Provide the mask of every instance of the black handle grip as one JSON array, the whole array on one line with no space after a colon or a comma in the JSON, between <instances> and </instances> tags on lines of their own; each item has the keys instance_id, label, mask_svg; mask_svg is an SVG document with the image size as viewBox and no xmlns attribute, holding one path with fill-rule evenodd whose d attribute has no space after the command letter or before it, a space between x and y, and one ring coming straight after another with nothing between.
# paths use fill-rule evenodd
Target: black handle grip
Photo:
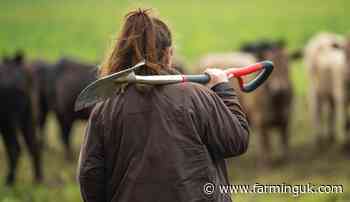
<instances>
[{"instance_id":1,"label":"black handle grip","mask_svg":"<svg viewBox=\"0 0 350 202\"><path fill-rule=\"evenodd\" d=\"M255 78L242 86L241 89L244 92L251 92L255 90L257 88L263 83L265 82L272 72L273 70L273 63L270 61L265 61L261 62L263 66L262 67L262 71L260 71L256 78Z\"/></svg>"},{"instance_id":2,"label":"black handle grip","mask_svg":"<svg viewBox=\"0 0 350 202\"><path fill-rule=\"evenodd\" d=\"M187 75L185 76L184 74L184 78L186 81L193 82L197 83L204 84L208 83L210 80L210 76L207 74L200 74L198 75Z\"/></svg>"},{"instance_id":3,"label":"black handle grip","mask_svg":"<svg viewBox=\"0 0 350 202\"><path fill-rule=\"evenodd\" d=\"M259 86L265 82L272 72L273 70L273 63L270 61L264 61L260 63L262 66L258 68L261 69L261 70L255 78L246 84L243 83L243 79L240 77L236 77L239 81L241 90L244 92L251 92L258 88ZM194 82L204 84L208 83L211 77L207 74L201 74L199 75L183 75L184 82L185 81Z\"/></svg>"}]
</instances>

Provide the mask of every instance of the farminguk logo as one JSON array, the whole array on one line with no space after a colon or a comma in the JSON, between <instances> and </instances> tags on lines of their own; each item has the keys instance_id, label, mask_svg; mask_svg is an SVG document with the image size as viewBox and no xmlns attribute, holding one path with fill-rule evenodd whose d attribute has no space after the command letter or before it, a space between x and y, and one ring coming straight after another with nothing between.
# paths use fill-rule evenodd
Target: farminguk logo
<instances>
[{"instance_id":1,"label":"farminguk logo","mask_svg":"<svg viewBox=\"0 0 350 202\"><path fill-rule=\"evenodd\" d=\"M344 193L344 186L341 184L315 184L311 183L303 184L289 184L285 183L275 184L266 184L256 183L252 185L248 184L243 184L221 185L216 185L212 183L208 182L203 185L203 192L207 195L211 195L217 192L221 194L292 194L295 198L303 194L321 194L340 193Z\"/></svg>"}]
</instances>

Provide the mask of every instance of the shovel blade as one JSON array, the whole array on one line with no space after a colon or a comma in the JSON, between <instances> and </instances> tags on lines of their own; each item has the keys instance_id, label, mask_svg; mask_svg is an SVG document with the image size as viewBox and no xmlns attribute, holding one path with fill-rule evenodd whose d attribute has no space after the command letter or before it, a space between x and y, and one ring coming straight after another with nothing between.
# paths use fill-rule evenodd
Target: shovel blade
<instances>
[{"instance_id":1,"label":"shovel blade","mask_svg":"<svg viewBox=\"0 0 350 202\"><path fill-rule=\"evenodd\" d=\"M75 111L79 111L85 108L90 107L99 102L111 96L114 92L118 90L119 85L118 84L113 82L113 80L106 79L104 80L98 80L95 82L91 84L81 92L76 100L74 109Z\"/></svg>"},{"instance_id":2,"label":"shovel blade","mask_svg":"<svg viewBox=\"0 0 350 202\"><path fill-rule=\"evenodd\" d=\"M85 88L78 96L75 102L74 110L79 111L85 108L90 107L99 102L104 100L113 95L113 93L118 92L123 83L128 83L128 76L136 69L141 66L145 65L145 61L141 61L132 67L116 73L110 75L97 80L92 83Z\"/></svg>"}]
</instances>

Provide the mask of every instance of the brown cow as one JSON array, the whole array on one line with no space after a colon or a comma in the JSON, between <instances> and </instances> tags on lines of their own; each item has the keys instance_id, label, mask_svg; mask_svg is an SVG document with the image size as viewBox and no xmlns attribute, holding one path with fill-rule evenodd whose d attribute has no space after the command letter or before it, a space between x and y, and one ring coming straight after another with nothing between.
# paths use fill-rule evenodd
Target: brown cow
<instances>
[{"instance_id":1,"label":"brown cow","mask_svg":"<svg viewBox=\"0 0 350 202\"><path fill-rule=\"evenodd\" d=\"M267 82L253 93L252 96L248 95L246 96L245 100L251 99L247 104L247 108L249 116L253 125L259 134L261 146L260 150L262 157L261 162L265 164L271 161L271 142L270 138L272 129L277 129L280 135L283 154L283 158L285 161L288 157L289 151L289 138L288 129L290 121L290 116L292 108L293 91L292 84L289 74L289 55L287 54L283 43L279 42L265 41L261 41L243 46L242 51L253 53L258 60L272 60L275 66L274 70Z\"/></svg>"},{"instance_id":2,"label":"brown cow","mask_svg":"<svg viewBox=\"0 0 350 202\"><path fill-rule=\"evenodd\" d=\"M258 161L263 165L269 165L271 158L271 142L270 137L272 129L276 129L280 132L284 159L288 157L289 140L288 139L288 126L290 117L293 94L292 84L289 75L289 57L284 47L284 44L277 42L261 41L258 42L247 44L242 48L242 52L222 54L213 54L201 59L200 66L206 68L210 67L223 68L244 66L257 62L255 61L270 60L274 62L275 66L274 70L267 82L260 87L255 92L248 94L244 94L237 90L242 101L242 104L254 129L259 133L260 141L260 147L261 161ZM235 79L233 84L237 87Z\"/></svg>"}]
</instances>

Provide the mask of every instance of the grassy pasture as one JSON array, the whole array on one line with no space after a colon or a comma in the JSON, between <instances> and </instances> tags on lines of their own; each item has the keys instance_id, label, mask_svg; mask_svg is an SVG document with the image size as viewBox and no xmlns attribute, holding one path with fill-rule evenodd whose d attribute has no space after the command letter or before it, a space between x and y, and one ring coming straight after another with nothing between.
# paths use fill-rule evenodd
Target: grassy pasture
<instances>
[{"instance_id":1,"label":"grassy pasture","mask_svg":"<svg viewBox=\"0 0 350 202\"><path fill-rule=\"evenodd\" d=\"M284 0L223 0L217 1L205 0L149 1L103 0L99 1L87 0L62 0L58 1L40 0L0 0L0 55L13 53L17 49L23 49L30 59L41 58L54 61L63 56L71 56L91 62L100 62L119 29L123 15L131 8L139 6L154 7L160 15L168 21L174 31L176 51L185 57L192 69L199 56L211 52L221 52L237 50L242 43L260 38L285 39L288 43L288 48L292 51L302 48L309 38L314 34L321 31L330 31L340 33L350 33L349 20L350 14L345 10L350 7L350 0L296 0L292 1ZM343 202L350 201L349 185L350 187L349 157L340 152L340 147L336 146L317 151L314 144L305 97L307 93L307 82L302 61L297 61L292 68L293 81L296 88L296 94L291 132L292 155L290 161L284 165L277 165L269 170L259 170L255 164L257 147L256 138L253 133L249 152L245 156L230 160L230 175L233 183L253 184L257 182L265 184L276 183L304 184L309 182L323 184L344 184L345 194L307 194L297 197L285 194L240 194L234 195L236 201L248 202L253 201L270 201ZM0 186L0 202L66 201L71 202L81 201L78 187L75 181L76 164L64 162L62 148L58 138L56 120L52 117L47 128L49 146L44 155L45 184L38 186L32 186L31 167L26 151L20 160L18 182L17 186L13 189ZM77 123L74 129L74 137L75 149L77 154L83 134L84 123ZM6 166L6 160L3 145L0 144L0 177L4 177ZM274 138L275 157L279 157L278 138Z\"/></svg>"}]
</instances>

